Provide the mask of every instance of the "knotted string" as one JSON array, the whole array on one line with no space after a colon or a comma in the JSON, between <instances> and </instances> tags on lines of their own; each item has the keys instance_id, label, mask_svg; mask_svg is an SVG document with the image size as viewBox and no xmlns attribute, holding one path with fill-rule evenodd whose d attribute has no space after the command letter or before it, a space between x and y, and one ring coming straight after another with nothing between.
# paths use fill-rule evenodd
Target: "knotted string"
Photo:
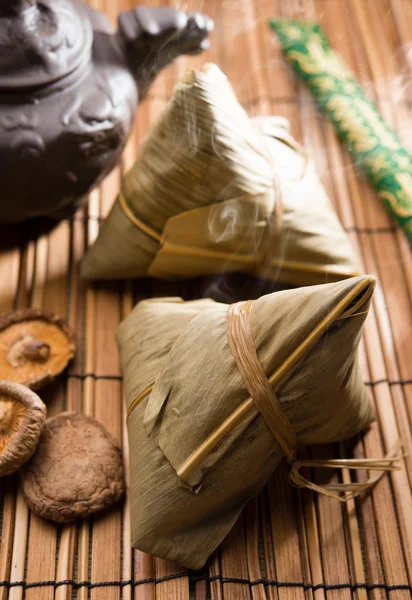
<instances>
[{"instance_id":1,"label":"knotted string","mask_svg":"<svg viewBox=\"0 0 412 600\"><path fill-rule=\"evenodd\" d=\"M344 502L354 498L377 483L387 471L400 470L394 463L402 458L399 441L384 458L312 460L298 460L296 456L298 441L291 423L269 381L259 360L253 338L250 322L253 301L235 303L229 307L228 316L227 336L230 349L240 372L243 381L258 410L262 415L269 429L277 441L291 468L289 475L290 483L296 487L307 488L327 496ZM300 472L300 467L316 467L342 469L365 469L373 471L377 471L364 482L319 485L305 478Z\"/></svg>"}]
</instances>

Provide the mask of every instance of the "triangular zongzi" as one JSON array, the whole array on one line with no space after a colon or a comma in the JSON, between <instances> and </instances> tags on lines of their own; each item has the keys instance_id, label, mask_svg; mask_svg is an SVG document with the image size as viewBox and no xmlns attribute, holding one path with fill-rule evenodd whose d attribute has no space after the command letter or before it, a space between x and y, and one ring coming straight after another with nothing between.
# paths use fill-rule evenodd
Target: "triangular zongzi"
<instances>
[{"instance_id":1,"label":"triangular zongzi","mask_svg":"<svg viewBox=\"0 0 412 600\"><path fill-rule=\"evenodd\" d=\"M87 253L82 266L82 276L89 279L105 279L147 276L167 278L190 277L228 271L245 271L269 279L297 285L308 285L340 280L358 274L358 268L349 240L330 204L311 162L289 134L287 120L277 117L250 119L239 103L227 79L215 65L208 65L201 71L190 71L176 87L173 97L161 113L144 143L135 164L123 179L120 193L95 243Z\"/></svg>"},{"instance_id":2,"label":"triangular zongzi","mask_svg":"<svg viewBox=\"0 0 412 600\"><path fill-rule=\"evenodd\" d=\"M130 494L133 547L195 569L200 568L232 527L246 502L260 490L285 455L293 468L297 446L340 440L356 434L371 422L373 415L357 362L357 348L375 284L374 277L365 276L334 283L273 293L253 301L229 306L208 299L186 302L176 297L141 301L120 326L118 332L127 406L130 453ZM293 482L302 485L296 476Z\"/></svg>"}]
</instances>

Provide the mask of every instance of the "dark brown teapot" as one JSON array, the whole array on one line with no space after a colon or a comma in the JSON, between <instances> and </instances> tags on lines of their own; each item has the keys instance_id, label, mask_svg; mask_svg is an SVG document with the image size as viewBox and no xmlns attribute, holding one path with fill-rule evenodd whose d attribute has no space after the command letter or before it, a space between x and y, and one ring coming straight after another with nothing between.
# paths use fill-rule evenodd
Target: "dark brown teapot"
<instances>
[{"instance_id":1,"label":"dark brown teapot","mask_svg":"<svg viewBox=\"0 0 412 600\"><path fill-rule=\"evenodd\" d=\"M73 213L89 190L111 170L118 160L130 132L137 105L158 72L180 54L196 54L208 46L207 36L214 24L209 18L199 13L184 13L168 7L150 8L142 6L119 14L116 34L103 14L75 0L0 0L0 222L17 222L28 218L45 215L58 219Z\"/></svg>"}]
</instances>

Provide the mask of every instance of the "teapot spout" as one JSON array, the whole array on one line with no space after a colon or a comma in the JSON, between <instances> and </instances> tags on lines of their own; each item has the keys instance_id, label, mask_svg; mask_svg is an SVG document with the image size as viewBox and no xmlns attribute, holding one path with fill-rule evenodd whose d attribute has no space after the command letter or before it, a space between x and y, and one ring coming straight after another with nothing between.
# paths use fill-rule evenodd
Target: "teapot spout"
<instances>
[{"instance_id":1,"label":"teapot spout","mask_svg":"<svg viewBox=\"0 0 412 600\"><path fill-rule=\"evenodd\" d=\"M133 10L121 12L118 18L118 35L125 50L129 65L137 82L140 98L146 93L158 73L181 54L198 54L209 47L208 35L213 29L213 21L208 17L200 13L188 13L169 7L149 7L138 5Z\"/></svg>"}]
</instances>

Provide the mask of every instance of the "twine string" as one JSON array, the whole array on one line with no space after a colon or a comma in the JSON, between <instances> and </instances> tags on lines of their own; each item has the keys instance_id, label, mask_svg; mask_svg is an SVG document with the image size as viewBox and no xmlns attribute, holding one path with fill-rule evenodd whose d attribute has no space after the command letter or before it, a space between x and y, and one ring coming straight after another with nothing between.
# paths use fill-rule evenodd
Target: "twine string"
<instances>
[{"instance_id":1,"label":"twine string","mask_svg":"<svg viewBox=\"0 0 412 600\"><path fill-rule=\"evenodd\" d=\"M122 209L126 217L139 229L144 233L159 243L161 240L161 235L138 218L135 215L130 208L121 190L118 197L120 206Z\"/></svg>"},{"instance_id":2,"label":"twine string","mask_svg":"<svg viewBox=\"0 0 412 600\"><path fill-rule=\"evenodd\" d=\"M275 236L280 233L282 226L284 214L284 193L278 167L268 144L267 138L272 137L283 143L302 156L304 161L303 168L299 177L293 180L296 183L300 181L305 177L309 164L309 156L305 149L299 145L288 132L281 129L275 131L266 131L264 126L255 124L260 132L265 156L270 167L275 197L275 203L273 212L268 218L266 231L267 235L262 245L262 249L260 253L261 259L257 262L256 267L260 273L264 273L270 266L272 261L271 250ZM275 224L272 223L275 219Z\"/></svg>"},{"instance_id":3,"label":"twine string","mask_svg":"<svg viewBox=\"0 0 412 600\"><path fill-rule=\"evenodd\" d=\"M253 338L250 321L253 301L243 301L230 306L228 312L227 335L229 346L247 390L287 459L290 466L289 481L295 487L306 488L334 499L345 502L358 496L363 492L373 487L387 471L399 470L399 466L394 464L402 458L399 440L384 458L313 460L298 460L296 456L298 441L292 425L269 381L259 360ZM357 482L319 485L305 478L300 472L301 467L313 467L376 471L364 482Z\"/></svg>"},{"instance_id":4,"label":"twine string","mask_svg":"<svg viewBox=\"0 0 412 600\"><path fill-rule=\"evenodd\" d=\"M272 257L270 251L275 236L280 233L282 226L284 211L284 206L282 184L278 169L273 156L270 151L266 137L263 133L262 141L265 157L268 162L271 171L272 187L275 198L274 209L267 219L267 225L264 232L260 250L258 253L258 258L255 267L260 272L265 271L270 265Z\"/></svg>"},{"instance_id":5,"label":"twine string","mask_svg":"<svg viewBox=\"0 0 412 600\"><path fill-rule=\"evenodd\" d=\"M274 393L256 353L256 349L251 334L250 321L252 301L233 303L228 310L228 321L227 336L230 349L249 393L259 411L263 416L270 430L278 442L288 461L293 461L296 456L297 438L290 422L279 401L273 402Z\"/></svg>"}]
</instances>

